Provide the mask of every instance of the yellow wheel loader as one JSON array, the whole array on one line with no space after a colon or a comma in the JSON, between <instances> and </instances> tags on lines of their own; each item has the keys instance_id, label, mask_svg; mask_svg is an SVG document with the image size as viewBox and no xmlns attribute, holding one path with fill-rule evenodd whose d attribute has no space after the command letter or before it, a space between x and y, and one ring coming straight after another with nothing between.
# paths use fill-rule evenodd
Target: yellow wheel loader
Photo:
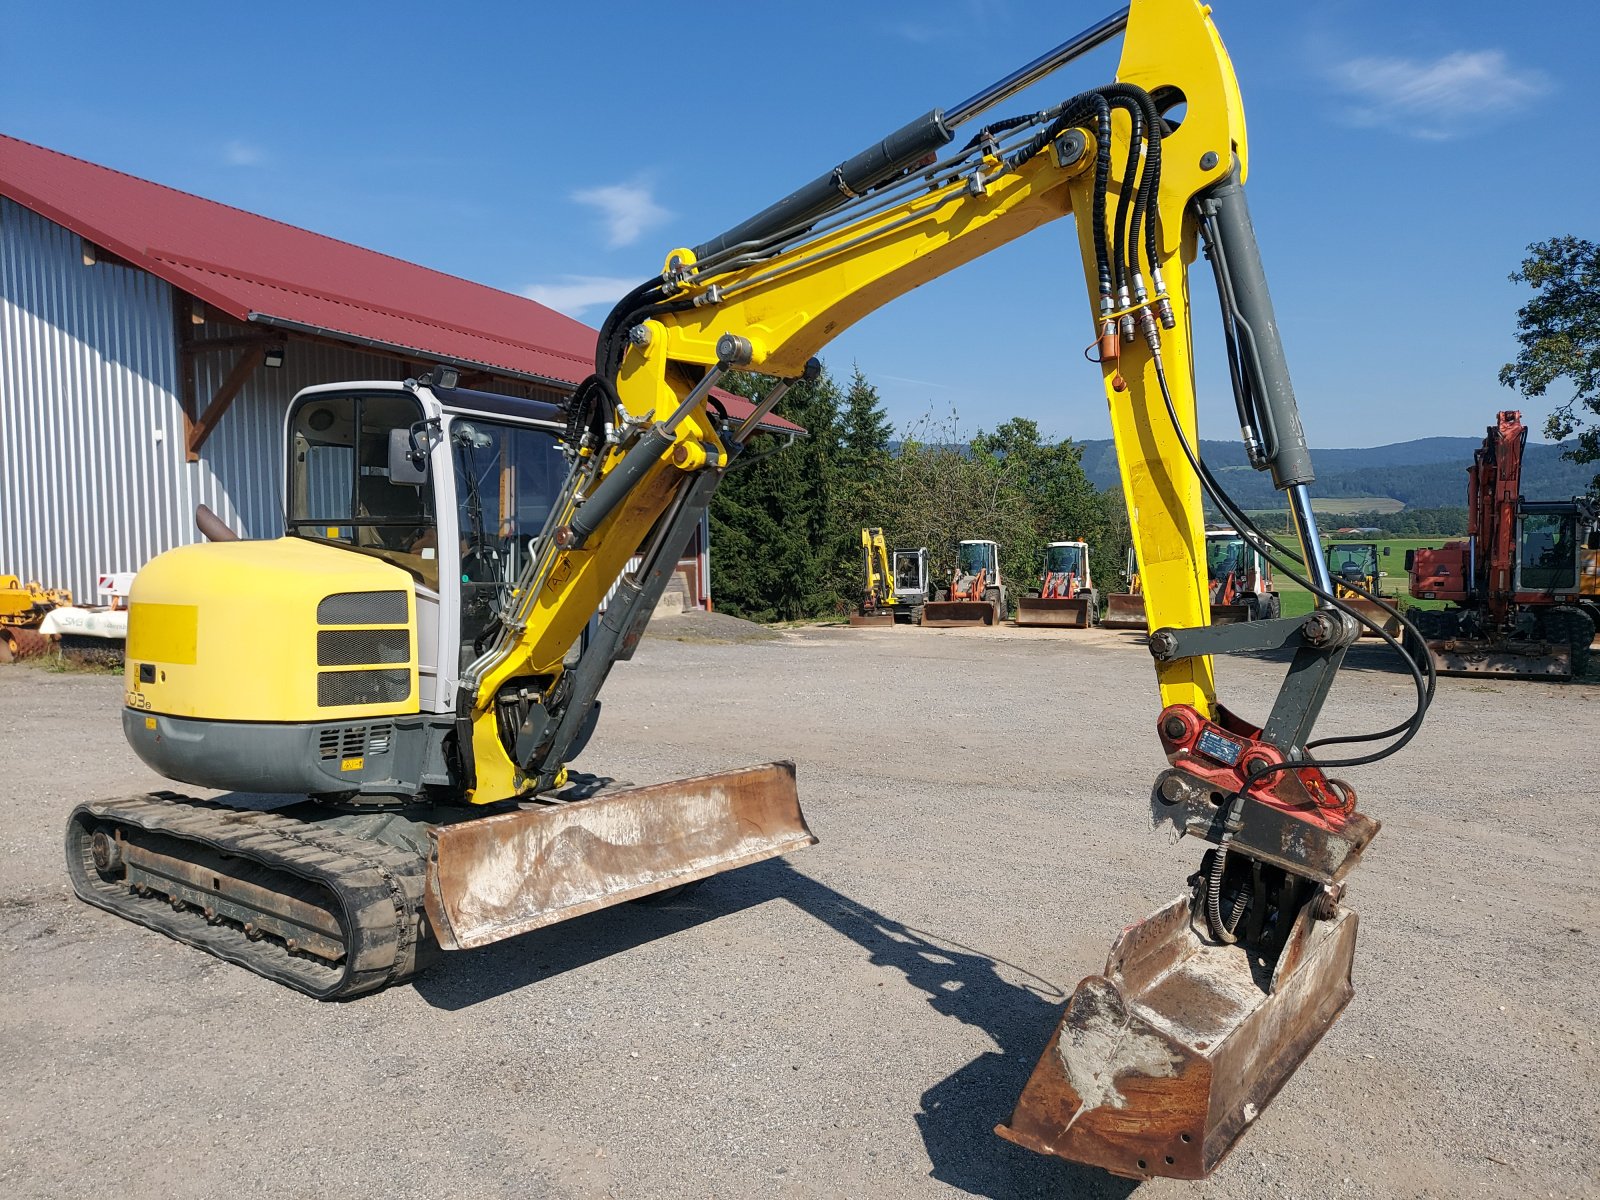
<instances>
[{"instance_id":1,"label":"yellow wheel loader","mask_svg":"<svg viewBox=\"0 0 1600 1200\"><path fill-rule=\"evenodd\" d=\"M80 805L68 822L67 867L83 898L315 995L343 997L405 979L429 947L471 947L811 843L785 763L611 793L568 771L596 729L599 691L614 663L631 655L680 548L785 384L738 424L719 418L710 391L730 369L814 379L817 353L839 331L912 289L1020 236L1036 236L1049 280L1077 260L1088 292L1078 323L1102 379L1140 568L1157 694L1152 728L1167 764L1149 790L1152 814L1202 844L1173 901L1122 934L1103 967L1080 982L1001 1135L1023 1146L1129 1176L1205 1177L1274 1096L1350 1000L1357 916L1342 903L1347 879L1380 828L1331 771L1393 754L1421 725L1432 681L1416 662L1417 710L1366 754L1324 754L1313 727L1358 625L1329 578L1309 494L1314 475L1244 193L1250 154L1237 82L1207 7L1194 0L1138 0L976 94L917 118L720 236L666 253L661 271L621 298L598 332L596 370L560 408L462 391L442 370L425 384L359 383L304 392L287 413L285 537L174 549L141 571L131 596L124 727L139 756L170 778L204 787L306 795L305 803L273 813L164 793ZM1286 495L1297 549L1256 528L1199 459L1191 346L1190 265L1202 247L1213 273L1248 458ZM1212 627L1202 490L1256 552L1304 564L1318 608L1306 617ZM1269 712L1251 721L1219 700L1211 656L1289 648L1294 658ZM1124 33L1117 78L1004 117L984 115L1052 71ZM666 100L661 146L703 144L707 130L674 130ZM1077 236L1050 241L1043 228L1071 215Z\"/></svg>"},{"instance_id":2,"label":"yellow wheel loader","mask_svg":"<svg viewBox=\"0 0 1600 1200\"><path fill-rule=\"evenodd\" d=\"M1381 587L1385 573L1380 566L1381 558L1389 556L1389 547L1380 548L1376 542L1330 542L1326 550L1329 570L1335 582L1336 592L1353 610L1369 619L1372 624L1363 626L1362 637L1378 638L1379 629L1397 638L1403 630L1399 619L1389 611L1397 603L1398 595Z\"/></svg>"}]
</instances>

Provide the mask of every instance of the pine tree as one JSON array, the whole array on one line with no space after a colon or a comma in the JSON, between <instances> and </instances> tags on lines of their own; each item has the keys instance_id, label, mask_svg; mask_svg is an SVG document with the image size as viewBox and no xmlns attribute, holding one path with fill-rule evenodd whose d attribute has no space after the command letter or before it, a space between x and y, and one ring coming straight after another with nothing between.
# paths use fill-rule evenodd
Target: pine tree
<instances>
[{"instance_id":1,"label":"pine tree","mask_svg":"<svg viewBox=\"0 0 1600 1200\"><path fill-rule=\"evenodd\" d=\"M837 511L840 399L837 387L825 371L815 382L795 382L780 405L782 414L808 431L787 448L781 435L757 435L717 491L711 507L712 594L719 609L756 620L789 620L838 611L844 601L837 587L838 516ZM771 377L738 373L725 378L724 387L758 400L779 382Z\"/></svg>"}]
</instances>

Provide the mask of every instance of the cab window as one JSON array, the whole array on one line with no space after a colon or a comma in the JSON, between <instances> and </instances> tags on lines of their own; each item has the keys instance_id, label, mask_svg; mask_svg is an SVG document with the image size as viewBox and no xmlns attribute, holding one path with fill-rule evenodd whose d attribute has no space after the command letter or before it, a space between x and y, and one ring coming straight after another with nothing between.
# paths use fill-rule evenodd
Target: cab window
<instances>
[{"instance_id":1,"label":"cab window","mask_svg":"<svg viewBox=\"0 0 1600 1200\"><path fill-rule=\"evenodd\" d=\"M412 572L427 586L438 587L437 539L431 486L393 483L388 474L389 431L409 428L422 417L416 401L405 395L335 395L312 397L300 403L291 420L287 527L291 535L338 544L388 560Z\"/></svg>"}]
</instances>

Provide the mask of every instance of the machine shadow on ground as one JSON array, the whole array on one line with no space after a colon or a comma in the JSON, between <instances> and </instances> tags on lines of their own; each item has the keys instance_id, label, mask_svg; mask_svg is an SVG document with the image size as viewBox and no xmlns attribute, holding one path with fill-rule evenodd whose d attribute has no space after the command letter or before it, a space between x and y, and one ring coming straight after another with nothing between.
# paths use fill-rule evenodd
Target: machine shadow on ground
<instances>
[{"instance_id":1,"label":"machine shadow on ground","mask_svg":"<svg viewBox=\"0 0 1600 1200\"><path fill-rule=\"evenodd\" d=\"M770 900L786 900L865 950L872 965L893 969L926 994L934 1011L980 1030L997 1045L925 1091L915 1118L930 1160L932 1178L973 1195L999 1198L1033 1195L1070 1196L1084 1200L1125 1200L1139 1185L1090 1168L1031 1153L997 1137L993 1126L1007 1119L1059 1019L1067 997L1060 987L1005 961L890 918L802 874L780 858L715 878L672 903L623 905L473 952L449 955L413 984L426 1003L454 1011Z\"/></svg>"}]
</instances>

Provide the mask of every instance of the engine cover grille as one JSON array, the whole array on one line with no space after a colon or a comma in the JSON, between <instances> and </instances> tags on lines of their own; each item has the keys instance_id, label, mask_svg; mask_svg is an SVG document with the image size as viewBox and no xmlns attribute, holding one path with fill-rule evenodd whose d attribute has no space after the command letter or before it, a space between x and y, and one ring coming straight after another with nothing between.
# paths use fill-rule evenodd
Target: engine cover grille
<instances>
[{"instance_id":1,"label":"engine cover grille","mask_svg":"<svg viewBox=\"0 0 1600 1200\"><path fill-rule=\"evenodd\" d=\"M407 594L403 591L338 593L328 596L318 604L317 623L327 625L404 624L408 618Z\"/></svg>"},{"instance_id":2,"label":"engine cover grille","mask_svg":"<svg viewBox=\"0 0 1600 1200\"><path fill-rule=\"evenodd\" d=\"M410 694L410 672L404 669L396 670L375 669L366 670L318 672L318 706L325 707L366 704L395 703L407 699Z\"/></svg>"}]
</instances>

